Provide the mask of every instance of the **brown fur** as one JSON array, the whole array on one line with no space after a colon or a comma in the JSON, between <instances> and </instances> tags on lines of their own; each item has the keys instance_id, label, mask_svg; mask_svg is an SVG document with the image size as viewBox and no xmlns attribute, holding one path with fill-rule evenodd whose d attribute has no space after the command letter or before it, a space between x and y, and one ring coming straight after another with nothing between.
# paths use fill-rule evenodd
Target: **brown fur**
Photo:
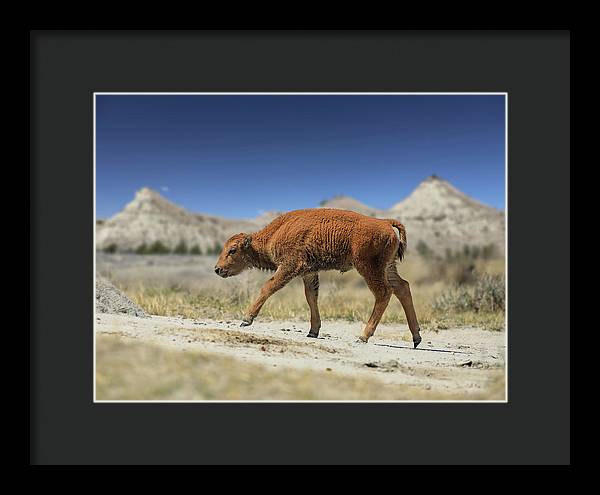
<instances>
[{"instance_id":1,"label":"brown fur","mask_svg":"<svg viewBox=\"0 0 600 495\"><path fill-rule=\"evenodd\" d=\"M404 226L396 220L377 219L346 210L318 208L293 211L279 216L263 229L253 234L236 234L227 241L214 269L222 277L234 276L251 267L276 271L274 275L264 285L259 296L246 313L242 325L250 325L267 299L298 275L303 277L306 297L311 310L311 327L309 336L317 337L321 325L317 303L319 282L317 273L322 270L338 270L344 272L354 268L361 274L375 297L375 307L360 339L365 342L372 336L393 294L399 299L405 311L415 346L420 342L419 330L408 283L397 274L395 260L403 258L407 246Z\"/></svg>"}]
</instances>

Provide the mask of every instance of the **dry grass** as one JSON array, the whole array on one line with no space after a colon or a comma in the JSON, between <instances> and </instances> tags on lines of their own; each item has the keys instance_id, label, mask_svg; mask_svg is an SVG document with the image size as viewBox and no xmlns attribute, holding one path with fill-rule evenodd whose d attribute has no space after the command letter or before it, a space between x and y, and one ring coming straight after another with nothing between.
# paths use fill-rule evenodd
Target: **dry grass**
<instances>
[{"instance_id":1,"label":"dry grass","mask_svg":"<svg viewBox=\"0 0 600 495\"><path fill-rule=\"evenodd\" d=\"M423 329L443 329L455 326L476 326L492 330L504 330L504 312L502 307L475 309L459 304L439 304L440 300L450 301L446 294L457 287L467 290L480 284L481 274L494 276L497 286L503 285L504 260L492 260L464 263L452 263L427 260L415 255L399 265L400 274L410 281L416 310ZM178 284L173 280L164 283L132 282L116 283L128 296L149 313L162 316L181 316L194 319L208 318L215 319L240 319L270 274L252 270L234 278L222 280L214 276L205 276L201 282L194 285ZM326 272L321 274L321 284L319 303L322 320L339 319L351 321L366 321L372 309L373 297L363 279L354 271L346 273ZM309 313L301 280L294 280L288 286L271 297L262 309L259 317L265 319L308 320ZM407 323L400 303L393 297L381 323ZM457 298L458 303L464 299Z\"/></svg>"},{"instance_id":2,"label":"dry grass","mask_svg":"<svg viewBox=\"0 0 600 495\"><path fill-rule=\"evenodd\" d=\"M98 400L332 400L401 400L405 399L420 400L461 399L459 396L424 390L413 386L388 385L366 378L353 378L328 371L323 372L289 369L270 368L204 352L174 350L114 335L100 335L97 339L97 369L96 388ZM503 378L499 375L497 383L492 386L498 390L498 399L504 392ZM491 398L488 391L482 398ZM474 395L468 398L480 398Z\"/></svg>"}]
</instances>

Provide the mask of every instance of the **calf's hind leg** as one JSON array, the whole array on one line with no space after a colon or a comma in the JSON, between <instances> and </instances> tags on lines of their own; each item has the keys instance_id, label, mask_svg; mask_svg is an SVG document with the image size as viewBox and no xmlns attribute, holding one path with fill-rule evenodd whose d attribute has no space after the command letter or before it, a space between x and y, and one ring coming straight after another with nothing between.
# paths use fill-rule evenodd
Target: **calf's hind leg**
<instances>
[{"instance_id":1,"label":"calf's hind leg","mask_svg":"<svg viewBox=\"0 0 600 495\"><path fill-rule=\"evenodd\" d=\"M321 322L317 301L318 297L319 281L318 273L309 273L303 276L305 295L310 308L311 316L311 321L310 330L307 337L318 338Z\"/></svg>"},{"instance_id":2,"label":"calf's hind leg","mask_svg":"<svg viewBox=\"0 0 600 495\"><path fill-rule=\"evenodd\" d=\"M391 286L394 294L399 300L404 310L413 340L414 348L416 348L421 341L420 330L413 304L409 283L405 280L401 278L397 271L395 264L391 264L387 269L386 273L387 279Z\"/></svg>"},{"instance_id":3,"label":"calf's hind leg","mask_svg":"<svg viewBox=\"0 0 600 495\"><path fill-rule=\"evenodd\" d=\"M363 331L363 333L359 338L365 344L374 333L388 304L391 297L392 291L384 273L381 273L376 267L358 268L357 269L364 278L369 288L375 297L375 302L373 310L369 319Z\"/></svg>"}]
</instances>

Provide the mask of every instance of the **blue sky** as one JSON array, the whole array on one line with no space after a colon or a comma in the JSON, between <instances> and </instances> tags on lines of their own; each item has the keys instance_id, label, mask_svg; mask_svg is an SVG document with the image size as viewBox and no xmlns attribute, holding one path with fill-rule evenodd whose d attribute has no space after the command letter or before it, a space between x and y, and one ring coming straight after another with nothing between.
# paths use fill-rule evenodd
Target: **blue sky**
<instances>
[{"instance_id":1,"label":"blue sky","mask_svg":"<svg viewBox=\"0 0 600 495\"><path fill-rule=\"evenodd\" d=\"M246 219L267 210L288 210L317 206L321 200L340 194L348 195L376 208L388 208L405 197L426 177L435 173L466 193L491 206L504 209L504 147L505 117L504 96L485 95L98 95L96 102L96 184L97 218L106 218L116 213L144 186L156 189L168 199L192 211Z\"/></svg>"}]
</instances>

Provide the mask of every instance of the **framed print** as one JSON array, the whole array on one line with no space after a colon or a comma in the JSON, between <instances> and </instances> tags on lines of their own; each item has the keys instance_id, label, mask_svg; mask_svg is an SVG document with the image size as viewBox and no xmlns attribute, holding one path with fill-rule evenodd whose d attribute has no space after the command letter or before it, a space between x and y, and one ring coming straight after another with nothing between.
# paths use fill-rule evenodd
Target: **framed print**
<instances>
[{"instance_id":1,"label":"framed print","mask_svg":"<svg viewBox=\"0 0 600 495\"><path fill-rule=\"evenodd\" d=\"M570 31L30 31L30 265L32 269L30 328L30 464L570 464Z\"/></svg>"}]
</instances>

